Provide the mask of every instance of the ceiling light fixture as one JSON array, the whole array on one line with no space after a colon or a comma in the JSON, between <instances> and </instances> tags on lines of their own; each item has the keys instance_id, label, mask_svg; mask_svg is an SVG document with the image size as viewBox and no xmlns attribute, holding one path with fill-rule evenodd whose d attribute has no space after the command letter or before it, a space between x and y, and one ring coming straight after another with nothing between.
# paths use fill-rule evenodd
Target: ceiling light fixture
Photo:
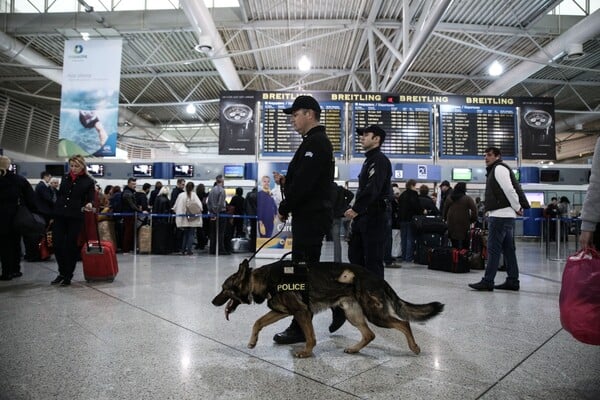
<instances>
[{"instance_id":1,"label":"ceiling light fixture","mask_svg":"<svg viewBox=\"0 0 600 400\"><path fill-rule=\"evenodd\" d=\"M298 68L302 71L307 71L311 69L311 62L307 56L306 55L302 55L299 60L298 63Z\"/></svg>"},{"instance_id":2,"label":"ceiling light fixture","mask_svg":"<svg viewBox=\"0 0 600 400\"><path fill-rule=\"evenodd\" d=\"M186 106L186 112L189 114L194 114L196 112L196 108L194 104L191 103Z\"/></svg>"},{"instance_id":3,"label":"ceiling light fixture","mask_svg":"<svg viewBox=\"0 0 600 400\"><path fill-rule=\"evenodd\" d=\"M90 40L90 34L87 32L81 32L81 36L84 41L86 41Z\"/></svg>"},{"instance_id":4,"label":"ceiling light fixture","mask_svg":"<svg viewBox=\"0 0 600 400\"><path fill-rule=\"evenodd\" d=\"M492 76L498 76L502 74L504 70L502 65L497 61L494 61L490 66L488 70L488 73Z\"/></svg>"}]
</instances>

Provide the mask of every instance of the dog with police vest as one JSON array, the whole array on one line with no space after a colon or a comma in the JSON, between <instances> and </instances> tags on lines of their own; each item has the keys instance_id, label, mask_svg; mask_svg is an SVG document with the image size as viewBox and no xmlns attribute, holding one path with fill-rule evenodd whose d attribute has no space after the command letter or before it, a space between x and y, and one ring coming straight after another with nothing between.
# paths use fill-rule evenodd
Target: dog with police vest
<instances>
[{"instance_id":1,"label":"dog with police vest","mask_svg":"<svg viewBox=\"0 0 600 400\"><path fill-rule=\"evenodd\" d=\"M282 260L254 269L250 267L248 260L243 260L238 270L224 281L221 292L212 300L213 305L220 306L227 304L225 308L225 316L227 320L240 304L262 303L266 300L270 311L256 321L253 326L248 348L254 348L258 340L259 333L263 328L288 316L294 316L301 327L306 339L305 348L296 352L295 356L302 358L311 356L316 341L312 320L313 314L334 307L339 307L343 310L348 321L360 331L362 338L355 344L345 349L345 353L357 353L376 337L368 325L366 320L379 327L396 329L405 334L410 349L417 355L421 352L413 336L409 321L425 321L442 312L444 305L438 301L425 304L412 304L401 299L386 281L375 276L361 266L346 263L324 262L300 264Z\"/></svg>"}]
</instances>

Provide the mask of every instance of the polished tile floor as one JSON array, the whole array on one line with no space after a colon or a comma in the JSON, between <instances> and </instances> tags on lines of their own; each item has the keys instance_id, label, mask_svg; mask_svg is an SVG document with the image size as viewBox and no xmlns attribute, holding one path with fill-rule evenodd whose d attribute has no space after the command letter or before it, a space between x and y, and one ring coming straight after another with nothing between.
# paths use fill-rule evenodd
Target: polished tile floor
<instances>
[{"instance_id":1,"label":"polished tile floor","mask_svg":"<svg viewBox=\"0 0 600 400\"><path fill-rule=\"evenodd\" d=\"M360 334L347 323L335 335L328 332L330 313L319 314L314 319L318 342L312 359L294 359L292 351L300 346L274 345L272 335L288 326L288 318L264 329L255 350L246 347L253 321L266 311L266 305L240 306L227 322L222 309L209 303L226 277L235 270L243 255L214 257L203 254L192 256L119 255L120 273L114 283L86 284L79 264L71 287L56 287L49 284L56 274L55 262L23 263L24 277L0 284L0 399L416 399L600 399L600 348L579 343L560 327L558 303L563 261L548 261L536 242L518 242L521 282L521 292L474 292L466 284L480 280L481 270L462 275L427 270L424 266L409 264L400 269L386 269L386 278L403 299L417 303L437 300L446 304L443 314L424 324L413 324L414 335L423 352L413 356L400 332L375 328L377 338L357 355L344 354L343 348L357 340ZM323 260L331 260L331 243L325 243ZM497 284L505 277L500 271ZM257 266L269 261L258 260Z\"/></svg>"}]
</instances>

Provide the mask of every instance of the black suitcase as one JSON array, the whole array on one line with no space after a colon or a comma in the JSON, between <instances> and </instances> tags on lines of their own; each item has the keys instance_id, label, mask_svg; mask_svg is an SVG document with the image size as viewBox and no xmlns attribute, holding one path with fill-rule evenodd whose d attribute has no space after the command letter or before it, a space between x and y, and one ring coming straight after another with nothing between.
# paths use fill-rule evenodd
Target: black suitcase
<instances>
[{"instance_id":1,"label":"black suitcase","mask_svg":"<svg viewBox=\"0 0 600 400\"><path fill-rule=\"evenodd\" d=\"M152 254L169 254L174 252L174 236L173 229L171 225L165 221L165 223L154 223L151 238L151 248Z\"/></svg>"},{"instance_id":2,"label":"black suitcase","mask_svg":"<svg viewBox=\"0 0 600 400\"><path fill-rule=\"evenodd\" d=\"M429 261L429 249L436 247L440 247L443 245L444 235L436 233L425 233L417 236L414 258L414 263L418 264L427 265Z\"/></svg>"},{"instance_id":3,"label":"black suitcase","mask_svg":"<svg viewBox=\"0 0 600 400\"><path fill-rule=\"evenodd\" d=\"M449 247L435 247L430 250L430 261L428 265L428 269L457 273L465 273L470 272L469 261L469 251L465 249L457 249Z\"/></svg>"},{"instance_id":4,"label":"black suitcase","mask_svg":"<svg viewBox=\"0 0 600 400\"><path fill-rule=\"evenodd\" d=\"M412 222L414 228L417 234L427 233L431 233L444 234L447 229L447 225L445 221L439 216L425 215L417 215L413 217Z\"/></svg>"}]
</instances>

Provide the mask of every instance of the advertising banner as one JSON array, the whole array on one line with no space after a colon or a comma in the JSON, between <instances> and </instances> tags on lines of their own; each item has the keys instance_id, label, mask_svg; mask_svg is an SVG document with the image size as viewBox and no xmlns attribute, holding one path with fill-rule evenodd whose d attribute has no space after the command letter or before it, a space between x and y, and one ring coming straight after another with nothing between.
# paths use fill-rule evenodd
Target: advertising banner
<instances>
[{"instance_id":1,"label":"advertising banner","mask_svg":"<svg viewBox=\"0 0 600 400\"><path fill-rule=\"evenodd\" d=\"M251 155L255 154L255 138L254 109L256 102L254 92L235 91L230 92L224 92L220 97L220 109L219 152L220 155Z\"/></svg>"},{"instance_id":2,"label":"advertising banner","mask_svg":"<svg viewBox=\"0 0 600 400\"><path fill-rule=\"evenodd\" d=\"M284 176L287 172L288 163L264 162L259 162L258 169L257 218L257 240L256 247L257 249L265 243L269 243L257 253L256 258L279 258L292 249L292 217L290 216L285 224L278 218L278 206L282 199L280 186L274 183L273 172L278 172Z\"/></svg>"},{"instance_id":3,"label":"advertising banner","mask_svg":"<svg viewBox=\"0 0 600 400\"><path fill-rule=\"evenodd\" d=\"M547 160L556 160L555 126L554 119L554 98L522 98L520 102L521 110L520 126L522 142L522 159Z\"/></svg>"},{"instance_id":4,"label":"advertising banner","mask_svg":"<svg viewBox=\"0 0 600 400\"><path fill-rule=\"evenodd\" d=\"M58 155L62 157L67 157L76 154L98 156L115 156L116 150L119 103L119 90L121 63L122 39L116 40L65 40L64 53Z\"/></svg>"}]
</instances>

